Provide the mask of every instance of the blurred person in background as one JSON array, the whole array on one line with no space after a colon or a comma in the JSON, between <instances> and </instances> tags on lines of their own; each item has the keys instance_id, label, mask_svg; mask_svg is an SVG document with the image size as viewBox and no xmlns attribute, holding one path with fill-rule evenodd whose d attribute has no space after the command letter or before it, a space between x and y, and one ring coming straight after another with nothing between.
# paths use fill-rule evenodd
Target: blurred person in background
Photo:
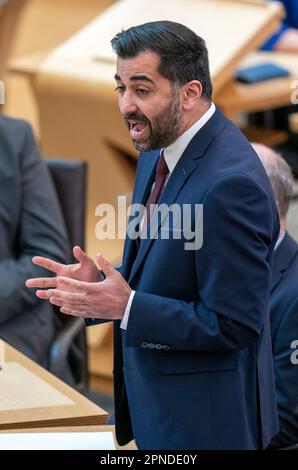
<instances>
[{"instance_id":1,"label":"blurred person in background","mask_svg":"<svg viewBox=\"0 0 298 470\"><path fill-rule=\"evenodd\" d=\"M280 218L280 235L275 247L273 261L273 271L270 300L270 308L273 354L276 384L278 410L280 429L279 433L270 444L275 448L290 446L298 443L298 366L294 349L298 347L298 244L289 234L286 229L286 220L293 187L293 177L290 168L283 158L266 146L258 144L252 144L261 160L271 182L276 199Z\"/></svg>"},{"instance_id":2,"label":"blurred person in background","mask_svg":"<svg viewBox=\"0 0 298 470\"><path fill-rule=\"evenodd\" d=\"M286 19L281 25L279 29L275 34L270 37L262 47L263 50L271 50L289 52L298 52L298 0L278 0L283 3L286 11Z\"/></svg>"},{"instance_id":3,"label":"blurred person in background","mask_svg":"<svg viewBox=\"0 0 298 470\"><path fill-rule=\"evenodd\" d=\"M30 291L25 287L25 280L30 276L50 275L42 268L31 263L32 255L42 253L46 256L50 256L61 262L69 262L71 258L69 245L55 191L45 163L38 152L30 125L24 121L13 119L0 115L0 282L0 337L43 366L47 366L49 345L52 341L55 333L54 316L53 307L41 301Z\"/></svg>"}]
</instances>

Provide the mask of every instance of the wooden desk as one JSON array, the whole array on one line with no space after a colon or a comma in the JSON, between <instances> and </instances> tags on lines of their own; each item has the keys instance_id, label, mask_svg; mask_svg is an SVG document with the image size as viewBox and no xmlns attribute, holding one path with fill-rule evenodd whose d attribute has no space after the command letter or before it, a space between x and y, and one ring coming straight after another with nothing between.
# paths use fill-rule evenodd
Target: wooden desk
<instances>
[{"instance_id":1,"label":"wooden desk","mask_svg":"<svg viewBox=\"0 0 298 470\"><path fill-rule=\"evenodd\" d=\"M215 92L213 98L216 103L228 117L233 118L234 114L238 112L255 112L290 105L293 91L293 83L298 80L298 54L281 52L263 52L259 51L250 55L240 63L238 67L243 67L264 62L271 62L281 66L289 70L291 74L287 77L261 82L257 84L245 84L232 79L221 89L217 93ZM10 62L10 69L16 73L25 74L33 80L37 73L38 69L42 64L48 55L50 51L44 51L28 56Z\"/></svg>"},{"instance_id":2,"label":"wooden desk","mask_svg":"<svg viewBox=\"0 0 298 470\"><path fill-rule=\"evenodd\" d=\"M33 373L73 402L72 404L61 406L49 406L42 408L17 409L6 411L0 411L0 430L11 429L25 429L33 426L37 428L44 427L56 427L65 425L67 421L69 427L82 425L83 426L105 424L107 419L108 413L93 403L50 373L16 350L7 344L5 344L5 362L17 362ZM22 388L22 382L18 385Z\"/></svg>"},{"instance_id":3,"label":"wooden desk","mask_svg":"<svg viewBox=\"0 0 298 470\"><path fill-rule=\"evenodd\" d=\"M183 23L205 39L209 51L210 69L215 90L220 89L232 75L235 67L243 57L260 45L272 32L276 30L283 15L282 5L276 2L272 3L262 0L172 0L150 0L123 0L113 4L84 28L50 54L43 68L54 73L65 72L74 75L86 76L85 66L88 74L88 66L93 60L97 60L98 64L108 64L115 65L116 57L110 45L111 38L122 29L126 29L134 25L162 19L166 19Z\"/></svg>"},{"instance_id":4,"label":"wooden desk","mask_svg":"<svg viewBox=\"0 0 298 470\"><path fill-rule=\"evenodd\" d=\"M243 67L264 62L272 62L286 68L290 71L290 76L283 78L266 81L255 84L245 84L232 80L218 93L214 97L216 103L228 117L232 118L238 112L255 112L290 105L291 103L291 94L295 91L291 87L294 81L298 79L298 55L293 53L269 52L258 52L251 55L238 66Z\"/></svg>"}]
</instances>

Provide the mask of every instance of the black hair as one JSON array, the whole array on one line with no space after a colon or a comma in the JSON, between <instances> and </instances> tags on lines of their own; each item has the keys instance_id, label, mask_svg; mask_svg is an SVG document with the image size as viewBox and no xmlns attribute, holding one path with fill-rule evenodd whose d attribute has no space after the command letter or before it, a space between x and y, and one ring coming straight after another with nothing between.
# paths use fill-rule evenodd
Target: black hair
<instances>
[{"instance_id":1,"label":"black hair","mask_svg":"<svg viewBox=\"0 0 298 470\"><path fill-rule=\"evenodd\" d=\"M118 57L123 58L132 58L145 51L152 51L159 55L160 61L158 70L161 75L175 84L183 85L192 80L197 80L201 82L203 90L202 94L207 100L211 99L212 91L212 87L209 68L208 51L204 40L191 30L185 26L176 22L166 21L155 21L132 27L119 33L112 39L111 44Z\"/></svg>"}]
</instances>

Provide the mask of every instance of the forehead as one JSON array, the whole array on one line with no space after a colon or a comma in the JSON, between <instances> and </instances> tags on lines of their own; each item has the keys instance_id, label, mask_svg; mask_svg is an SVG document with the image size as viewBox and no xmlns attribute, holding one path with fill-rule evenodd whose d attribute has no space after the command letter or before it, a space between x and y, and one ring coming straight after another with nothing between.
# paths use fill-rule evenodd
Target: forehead
<instances>
[{"instance_id":1,"label":"forehead","mask_svg":"<svg viewBox=\"0 0 298 470\"><path fill-rule=\"evenodd\" d=\"M158 71L158 67L160 62L160 57L156 53L149 51L145 51L140 53L136 56L132 58L122 58L118 57L117 62L117 75L123 80L129 80L131 77L139 75L145 75L155 80L162 78Z\"/></svg>"}]
</instances>

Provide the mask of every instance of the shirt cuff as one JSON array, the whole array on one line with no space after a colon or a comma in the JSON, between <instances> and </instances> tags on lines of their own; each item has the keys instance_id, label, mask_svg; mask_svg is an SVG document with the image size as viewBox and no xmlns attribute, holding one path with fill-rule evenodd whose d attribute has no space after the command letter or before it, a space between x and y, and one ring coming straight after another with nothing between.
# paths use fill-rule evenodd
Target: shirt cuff
<instances>
[{"instance_id":1,"label":"shirt cuff","mask_svg":"<svg viewBox=\"0 0 298 470\"><path fill-rule=\"evenodd\" d=\"M131 305L136 291L132 290L130 294L124 314L123 318L121 322L120 327L125 330L127 329L127 325L130 313Z\"/></svg>"}]
</instances>

